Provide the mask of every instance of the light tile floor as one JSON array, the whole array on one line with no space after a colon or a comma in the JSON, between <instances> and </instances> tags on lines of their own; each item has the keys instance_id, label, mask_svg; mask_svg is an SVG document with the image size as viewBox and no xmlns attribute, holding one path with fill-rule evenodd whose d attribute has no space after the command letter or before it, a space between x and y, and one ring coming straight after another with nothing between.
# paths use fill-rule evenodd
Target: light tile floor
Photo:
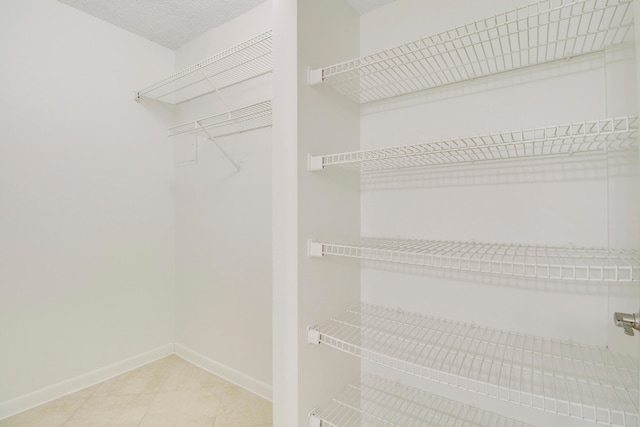
<instances>
[{"instance_id":1,"label":"light tile floor","mask_svg":"<svg viewBox=\"0 0 640 427\"><path fill-rule=\"evenodd\" d=\"M217 427L263 427L272 425L272 406L270 402L199 368L174 354L104 382L0 421L0 427Z\"/></svg>"}]
</instances>

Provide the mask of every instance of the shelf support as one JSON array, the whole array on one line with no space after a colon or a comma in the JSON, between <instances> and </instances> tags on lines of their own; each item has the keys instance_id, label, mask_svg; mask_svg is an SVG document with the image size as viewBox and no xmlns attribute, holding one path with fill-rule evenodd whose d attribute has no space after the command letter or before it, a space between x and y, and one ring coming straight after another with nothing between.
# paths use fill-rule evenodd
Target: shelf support
<instances>
[{"instance_id":1,"label":"shelf support","mask_svg":"<svg viewBox=\"0 0 640 427\"><path fill-rule=\"evenodd\" d=\"M222 148L218 143L216 139L208 132L206 128L202 127L201 128L206 134L209 140L210 140L216 145L219 150L223 155L233 166L236 170L236 172L240 172L240 168ZM200 124L196 122L198 126Z\"/></svg>"},{"instance_id":2,"label":"shelf support","mask_svg":"<svg viewBox=\"0 0 640 427\"><path fill-rule=\"evenodd\" d=\"M323 244L321 243L316 242L309 238L308 243L308 257L323 257Z\"/></svg>"},{"instance_id":3,"label":"shelf support","mask_svg":"<svg viewBox=\"0 0 640 427\"><path fill-rule=\"evenodd\" d=\"M225 105L227 109L229 119L231 119L231 111L232 109L230 105L223 96L215 85L210 78L210 76L206 73L204 69L200 69L205 78L222 101Z\"/></svg>"},{"instance_id":4,"label":"shelf support","mask_svg":"<svg viewBox=\"0 0 640 427\"><path fill-rule=\"evenodd\" d=\"M307 339L308 344L313 344L317 345L320 344L320 332L316 327L315 325L311 325L307 327Z\"/></svg>"},{"instance_id":5,"label":"shelf support","mask_svg":"<svg viewBox=\"0 0 640 427\"><path fill-rule=\"evenodd\" d=\"M308 426L311 427L321 427L321 419L315 412L315 410L310 413L309 414L309 422Z\"/></svg>"},{"instance_id":6,"label":"shelf support","mask_svg":"<svg viewBox=\"0 0 640 427\"><path fill-rule=\"evenodd\" d=\"M310 154L308 154L308 170L311 171L316 171L321 170L324 168L323 163L323 156L314 156Z\"/></svg>"},{"instance_id":7,"label":"shelf support","mask_svg":"<svg viewBox=\"0 0 640 427\"><path fill-rule=\"evenodd\" d=\"M308 84L311 85L316 85L322 83L323 79L323 72L322 68L314 69L310 67L307 68L308 80Z\"/></svg>"}]
</instances>

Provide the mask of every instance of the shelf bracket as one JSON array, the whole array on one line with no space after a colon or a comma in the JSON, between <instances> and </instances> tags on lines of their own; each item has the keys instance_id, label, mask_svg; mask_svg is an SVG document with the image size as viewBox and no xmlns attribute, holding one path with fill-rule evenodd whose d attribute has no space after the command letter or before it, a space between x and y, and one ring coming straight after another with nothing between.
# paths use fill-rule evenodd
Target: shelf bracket
<instances>
[{"instance_id":1,"label":"shelf bracket","mask_svg":"<svg viewBox=\"0 0 640 427\"><path fill-rule=\"evenodd\" d=\"M308 80L308 84L311 85L315 85L319 84L323 82L323 72L322 68L314 69L313 69L309 67L307 69Z\"/></svg>"},{"instance_id":2,"label":"shelf bracket","mask_svg":"<svg viewBox=\"0 0 640 427\"><path fill-rule=\"evenodd\" d=\"M307 339L308 344L316 344L316 345L320 344L320 331L317 330L315 325L311 325L307 327Z\"/></svg>"},{"instance_id":3,"label":"shelf bracket","mask_svg":"<svg viewBox=\"0 0 640 427\"><path fill-rule=\"evenodd\" d=\"M322 257L323 255L323 244L321 243L316 242L309 238L308 243L308 257Z\"/></svg>"},{"instance_id":4,"label":"shelf bracket","mask_svg":"<svg viewBox=\"0 0 640 427\"><path fill-rule=\"evenodd\" d=\"M614 322L616 326L624 329L624 333L630 336L634 336L634 330L640 331L640 313L632 313L634 314L616 312L614 315Z\"/></svg>"},{"instance_id":5,"label":"shelf bracket","mask_svg":"<svg viewBox=\"0 0 640 427\"><path fill-rule=\"evenodd\" d=\"M313 411L309 413L309 422L308 426L311 427L321 427L321 418L317 416L314 409Z\"/></svg>"},{"instance_id":6,"label":"shelf bracket","mask_svg":"<svg viewBox=\"0 0 640 427\"><path fill-rule=\"evenodd\" d=\"M229 118L231 118L231 113L232 109L230 105L214 84L210 78L210 76L203 70L205 69L201 69L201 71L205 78L222 101L225 105L227 109Z\"/></svg>"},{"instance_id":7,"label":"shelf bracket","mask_svg":"<svg viewBox=\"0 0 640 427\"><path fill-rule=\"evenodd\" d=\"M308 154L308 170L311 171L315 171L322 170L323 168L323 156L314 156L310 154Z\"/></svg>"},{"instance_id":8,"label":"shelf bracket","mask_svg":"<svg viewBox=\"0 0 640 427\"><path fill-rule=\"evenodd\" d=\"M202 127L200 127L207 135L208 139L212 141L223 155L233 166L236 170L236 172L240 172L240 168L222 148L218 143L216 139L208 132L206 128Z\"/></svg>"}]
</instances>

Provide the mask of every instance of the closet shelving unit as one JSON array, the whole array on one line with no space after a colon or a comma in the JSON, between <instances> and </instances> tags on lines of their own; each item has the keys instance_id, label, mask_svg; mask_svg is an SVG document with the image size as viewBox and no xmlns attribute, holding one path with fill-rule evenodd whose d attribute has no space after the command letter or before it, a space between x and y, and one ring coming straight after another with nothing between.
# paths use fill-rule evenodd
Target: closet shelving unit
<instances>
[{"instance_id":1,"label":"closet shelving unit","mask_svg":"<svg viewBox=\"0 0 640 427\"><path fill-rule=\"evenodd\" d=\"M268 100L231 111L217 114L182 124L169 128L168 133L169 137L187 133L190 134L205 132L212 137L220 137L232 134L240 133L267 127L270 127L272 123L272 110L271 101Z\"/></svg>"},{"instance_id":2,"label":"closet shelving unit","mask_svg":"<svg viewBox=\"0 0 640 427\"><path fill-rule=\"evenodd\" d=\"M357 168L363 172L367 172L416 167L420 167L524 158L540 157L599 152L624 149L638 146L638 117L628 117L613 118L503 132L470 137L455 138L410 145L315 156L309 156L309 170L321 170L327 167L345 166Z\"/></svg>"},{"instance_id":3,"label":"closet shelving unit","mask_svg":"<svg viewBox=\"0 0 640 427\"><path fill-rule=\"evenodd\" d=\"M640 426L638 403L638 360L602 348L504 331L376 306L362 305L320 324L308 327L308 343L325 345L400 372L550 413L611 426ZM633 23L633 0L541 0L534 3L393 48L309 72L309 84L327 84L358 103L367 103L599 51L624 41ZM357 241L331 243L309 240L308 255L314 257L330 255L494 275L583 282L638 282L640 278L640 250L624 250L374 238L364 238ZM638 118L620 117L395 147L308 157L308 170L315 171L334 166L351 166L367 172L395 169L618 150L638 146ZM310 426L391 425L413 425L384 420L384 415L401 417L414 413L413 393L400 391L376 400L396 386L365 379L365 385L354 386L335 398L328 408L310 413ZM445 408L436 404L444 417L462 413L454 404ZM475 425L456 422L442 425ZM502 425L491 422L480 425Z\"/></svg>"},{"instance_id":4,"label":"closet shelving unit","mask_svg":"<svg viewBox=\"0 0 640 427\"><path fill-rule=\"evenodd\" d=\"M205 95L216 92L272 72L272 31L270 30L208 58L137 92L136 100L151 99L171 104L180 104Z\"/></svg>"},{"instance_id":5,"label":"closet shelving unit","mask_svg":"<svg viewBox=\"0 0 640 427\"><path fill-rule=\"evenodd\" d=\"M428 425L434 427L466 426L471 427L497 426L504 427L533 427L526 424L431 394L377 376L367 375L357 384L347 386L332 402L321 408L317 408L311 415L312 419L324 426L392 426L415 427Z\"/></svg>"},{"instance_id":6,"label":"closet shelving unit","mask_svg":"<svg viewBox=\"0 0 640 427\"><path fill-rule=\"evenodd\" d=\"M327 83L356 102L365 103L543 63L595 52L622 41L633 22L632 0L543 0L386 50L337 64L309 71L310 84Z\"/></svg>"},{"instance_id":7,"label":"closet shelving unit","mask_svg":"<svg viewBox=\"0 0 640 427\"><path fill-rule=\"evenodd\" d=\"M309 255L316 257L327 255L442 269L529 278L581 281L601 281L640 282L640 250L621 250L551 246L514 245L490 243L380 238L363 238L343 243L319 242L309 241Z\"/></svg>"},{"instance_id":8,"label":"closet shelving unit","mask_svg":"<svg viewBox=\"0 0 640 427\"><path fill-rule=\"evenodd\" d=\"M614 353L605 348L580 345L570 342L532 336L431 317L365 304L334 317L322 324L309 328L309 342L321 343L369 361L412 375L513 403L579 419L615 426L638 426L638 361L630 357Z\"/></svg>"},{"instance_id":9,"label":"closet shelving unit","mask_svg":"<svg viewBox=\"0 0 640 427\"><path fill-rule=\"evenodd\" d=\"M150 99L174 105L182 104L200 97L215 93L221 98L227 109L223 112L174 126L168 129L168 137L185 134L205 133L209 139L217 145L221 152L238 171L239 167L216 142L217 138L272 126L272 109L270 100L234 109L230 105L221 93L225 89L272 72L272 31L270 30L206 59L137 92L136 101Z\"/></svg>"}]
</instances>

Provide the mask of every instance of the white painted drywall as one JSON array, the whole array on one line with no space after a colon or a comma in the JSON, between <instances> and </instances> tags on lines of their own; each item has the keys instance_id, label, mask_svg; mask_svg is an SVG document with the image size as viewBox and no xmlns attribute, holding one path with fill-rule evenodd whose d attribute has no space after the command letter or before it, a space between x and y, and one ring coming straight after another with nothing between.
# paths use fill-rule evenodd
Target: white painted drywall
<instances>
[{"instance_id":1,"label":"white painted drywall","mask_svg":"<svg viewBox=\"0 0 640 427\"><path fill-rule=\"evenodd\" d=\"M360 364L358 359L326 347L307 343L307 327L321 322L360 300L360 270L358 262L307 257L307 239L313 239L352 238L358 235L360 216L358 175L342 171L309 172L307 168L308 156L334 152L357 150L359 143L359 106L346 99L325 85L309 86L307 80L308 67L315 68L345 60L357 54L359 43L359 15L343 0L325 0L321 1L298 2L297 75L298 110L297 119L298 192L297 197L298 225L298 335L299 401L298 426L308 424L307 415L315 407L326 403L326 399L358 377Z\"/></svg>"},{"instance_id":2,"label":"white painted drywall","mask_svg":"<svg viewBox=\"0 0 640 427\"><path fill-rule=\"evenodd\" d=\"M621 155L576 157L568 159L475 164L366 177L361 182L361 228L363 236L393 237L529 244L640 248L640 201L638 197L638 158L636 150ZM361 149L399 145L632 114L636 114L635 65L633 46L626 46L611 53L596 54L458 84L363 107L361 122ZM638 302L638 287L572 284L507 279L477 275L462 276L449 273L414 274L401 267L384 269L364 265L361 278L362 298L366 302L513 331L595 345L609 345L613 350L637 354L637 344L612 325L612 311L636 310ZM439 1L399 0L361 17L361 53L370 53L505 11L526 1ZM435 386L430 390L529 421L539 415L451 389ZM574 425L572 420L540 417L537 421L541 425Z\"/></svg>"},{"instance_id":3,"label":"white painted drywall","mask_svg":"<svg viewBox=\"0 0 640 427\"><path fill-rule=\"evenodd\" d=\"M240 168L237 172L213 143L199 135L197 164L176 168L176 339L178 343L199 354L255 380L260 388L271 383L271 128L220 138L218 143ZM271 2L267 1L251 11L208 32L176 51L176 70L184 68L229 48L271 28ZM233 109L272 98L271 74L222 91L223 96ZM176 124L226 111L226 106L215 93L178 106ZM177 152L195 142L195 136L186 136L175 140ZM250 389L260 391L240 378L229 378Z\"/></svg>"},{"instance_id":4,"label":"white painted drywall","mask_svg":"<svg viewBox=\"0 0 640 427\"><path fill-rule=\"evenodd\" d=\"M174 229L172 148L165 141L166 111L133 102L133 91L173 72L173 52L73 9L54 0L35 0L27 2L3 2L0 7L1 113L0 142L0 402L7 401L166 345L173 340L174 319L173 290L174 277L173 256Z\"/></svg>"}]
</instances>

